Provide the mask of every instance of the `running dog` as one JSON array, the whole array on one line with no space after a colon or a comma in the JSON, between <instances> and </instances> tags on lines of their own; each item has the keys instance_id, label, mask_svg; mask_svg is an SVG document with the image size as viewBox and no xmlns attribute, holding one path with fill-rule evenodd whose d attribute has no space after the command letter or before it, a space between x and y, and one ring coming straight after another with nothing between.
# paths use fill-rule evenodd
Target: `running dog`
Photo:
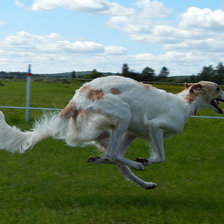
<instances>
[{"instance_id":1,"label":"running dog","mask_svg":"<svg viewBox=\"0 0 224 224\"><path fill-rule=\"evenodd\" d=\"M155 163L159 163L165 160L165 154L163 144L163 140L182 131L185 123L198 109L205 107L210 108L219 114L224 113L219 106L219 101L224 101L224 93L216 83L205 81L201 81L197 83L187 83L184 90L177 94L167 93L166 91L158 89L149 84L138 82L132 79L119 76L107 76L109 77L98 78L84 84L76 93L64 109L58 114L54 114L50 116L44 115L42 119L35 122L32 131L23 132L17 128L9 126L5 121L3 113L0 111L0 148L10 152L18 152L22 153L33 146L40 141L49 137L53 137L59 139L63 139L69 146L82 146L93 144L97 147L105 150L105 157L90 157L87 162L98 164L106 163L109 164L117 164L121 174L131 181L146 189L154 189L157 185L152 182L146 182L134 175L129 168L133 168L136 170L144 170L144 166L148 166ZM124 157L126 151L131 143L136 138L141 138L151 142L152 149L151 156L147 159L138 158L134 161Z\"/></svg>"}]
</instances>

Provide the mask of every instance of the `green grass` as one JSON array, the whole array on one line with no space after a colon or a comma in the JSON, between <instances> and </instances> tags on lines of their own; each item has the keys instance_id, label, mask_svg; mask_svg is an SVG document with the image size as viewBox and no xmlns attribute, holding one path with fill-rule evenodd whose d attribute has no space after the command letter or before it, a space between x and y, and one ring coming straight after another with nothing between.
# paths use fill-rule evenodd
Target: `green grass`
<instances>
[{"instance_id":1,"label":"green grass","mask_svg":"<svg viewBox=\"0 0 224 224\"><path fill-rule=\"evenodd\" d=\"M99 155L93 147L83 148L73 148L66 146L63 142L50 139L41 142L32 149L21 155L0 151L0 224L91 224L152 224L182 224L196 223L205 224L210 223L215 224L224 223L223 209L224 205L224 162L223 120L191 118L186 124L183 132L165 141L166 159L164 163L150 166L144 171L133 171L144 180L156 182L159 186L153 190L145 190L125 180L120 174L116 166L108 165L92 165L85 162L90 155ZM80 83L62 84L55 84L32 82L32 101L31 106L63 108L71 98ZM4 82L4 86L0 86L0 105L25 106L25 82ZM31 123L24 123L24 110L3 109L8 123L27 130L31 127ZM132 158L149 156L147 143L141 140L136 140L130 147L126 157ZM31 119L41 115L41 111L31 111ZM198 114L209 115L217 115L209 110L203 110ZM166 88L173 91L178 91L177 87L167 86Z\"/></svg>"}]
</instances>

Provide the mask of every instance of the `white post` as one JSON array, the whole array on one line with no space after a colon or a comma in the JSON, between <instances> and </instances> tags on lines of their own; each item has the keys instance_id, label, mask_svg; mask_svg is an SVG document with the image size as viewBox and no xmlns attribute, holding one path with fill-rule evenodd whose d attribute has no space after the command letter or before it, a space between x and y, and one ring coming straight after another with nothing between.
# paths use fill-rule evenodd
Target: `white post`
<instances>
[{"instance_id":1,"label":"white post","mask_svg":"<svg viewBox=\"0 0 224 224\"><path fill-rule=\"evenodd\" d=\"M31 79L31 64L28 65L27 81L26 97L26 122L30 121L29 120L29 116L30 104L30 95Z\"/></svg>"}]
</instances>

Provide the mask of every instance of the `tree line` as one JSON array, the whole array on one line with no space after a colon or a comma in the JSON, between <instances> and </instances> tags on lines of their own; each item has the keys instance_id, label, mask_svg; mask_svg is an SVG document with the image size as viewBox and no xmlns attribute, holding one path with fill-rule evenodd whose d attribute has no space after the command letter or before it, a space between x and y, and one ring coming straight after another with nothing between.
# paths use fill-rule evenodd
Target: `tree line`
<instances>
[{"instance_id":1,"label":"tree line","mask_svg":"<svg viewBox=\"0 0 224 224\"><path fill-rule=\"evenodd\" d=\"M190 80L193 82L196 82L202 80L208 81L212 81L217 83L220 84L224 84L224 66L221 62L215 67L211 66L213 65L205 66L203 67L201 72L196 75L194 75L190 76Z\"/></svg>"},{"instance_id":2,"label":"tree line","mask_svg":"<svg viewBox=\"0 0 224 224\"><path fill-rule=\"evenodd\" d=\"M156 74L155 70L152 68L147 66L140 72L136 72L130 69L128 65L129 64L123 64L121 69L121 73L104 73L98 72L95 68L92 72L82 77L88 79L92 79L108 75L119 75L132 78L138 81L151 82L165 82L176 83L193 82L197 82L202 80L207 81L211 81L215 82L219 84L224 84L224 66L221 62L215 67L211 66L213 65L205 66L201 70L198 74L194 75L184 76L170 76L170 72L168 68L165 66L162 67L158 74ZM76 77L74 70L72 73L72 77Z\"/></svg>"},{"instance_id":3,"label":"tree line","mask_svg":"<svg viewBox=\"0 0 224 224\"><path fill-rule=\"evenodd\" d=\"M216 83L220 84L224 84L224 65L220 62L215 68L213 65L205 66L202 69L199 73L195 75L183 76L170 76L170 70L164 65L157 74L154 69L150 67L146 67L140 72L136 72L130 68L128 64L123 64L121 68L121 73L104 73L100 72L95 69L89 72L79 72L73 71L69 73L61 73L51 74L51 77L57 76L61 74L62 77L75 79L77 78L88 79L92 79L109 75L119 75L132 78L138 81L149 82L159 82L176 83L193 82L197 82L201 80L217 82ZM0 78L4 77L8 79L17 78L25 78L27 74L26 72L8 72L0 71ZM34 77L45 77L46 75L37 74L33 74Z\"/></svg>"},{"instance_id":4,"label":"tree line","mask_svg":"<svg viewBox=\"0 0 224 224\"><path fill-rule=\"evenodd\" d=\"M86 75L82 76L82 78L87 79L92 79L109 75L118 75L126 77L132 78L138 81L152 82L153 81L166 80L170 73L168 69L164 65L158 75L156 74L154 69L149 67L144 68L141 73L136 72L132 70L130 70L128 64L123 64L121 71L121 73L104 73L98 72L95 68L93 71ZM77 77L75 71L72 71L71 76L72 78L76 78Z\"/></svg>"}]
</instances>

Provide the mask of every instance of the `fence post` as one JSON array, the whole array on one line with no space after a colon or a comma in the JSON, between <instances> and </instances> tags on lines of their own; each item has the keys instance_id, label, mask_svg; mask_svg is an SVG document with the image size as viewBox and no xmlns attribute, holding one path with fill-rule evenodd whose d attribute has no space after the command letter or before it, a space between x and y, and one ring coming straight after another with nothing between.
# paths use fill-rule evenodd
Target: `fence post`
<instances>
[{"instance_id":1,"label":"fence post","mask_svg":"<svg viewBox=\"0 0 224 224\"><path fill-rule=\"evenodd\" d=\"M26 96L26 122L30 121L29 120L29 116L30 104L30 95L31 79L31 64L28 65L27 81Z\"/></svg>"}]
</instances>

